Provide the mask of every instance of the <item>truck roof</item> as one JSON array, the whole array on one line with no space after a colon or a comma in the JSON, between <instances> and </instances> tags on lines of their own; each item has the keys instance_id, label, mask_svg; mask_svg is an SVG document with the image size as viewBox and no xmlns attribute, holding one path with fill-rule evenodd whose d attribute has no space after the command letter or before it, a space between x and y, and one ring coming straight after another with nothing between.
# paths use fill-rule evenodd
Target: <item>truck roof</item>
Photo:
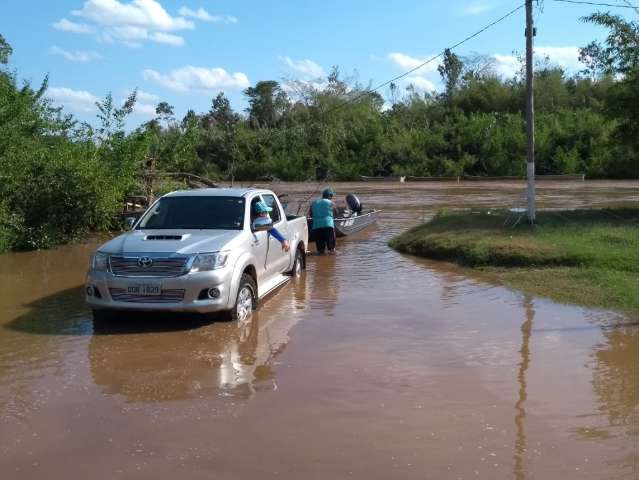
<instances>
[{"instance_id":1,"label":"truck roof","mask_svg":"<svg viewBox=\"0 0 639 480\"><path fill-rule=\"evenodd\" d=\"M216 196L239 197L244 197L246 194L255 192L260 193L271 192L265 189L243 188L200 188L202 189L180 190L168 193L166 196L174 197L175 196Z\"/></svg>"}]
</instances>

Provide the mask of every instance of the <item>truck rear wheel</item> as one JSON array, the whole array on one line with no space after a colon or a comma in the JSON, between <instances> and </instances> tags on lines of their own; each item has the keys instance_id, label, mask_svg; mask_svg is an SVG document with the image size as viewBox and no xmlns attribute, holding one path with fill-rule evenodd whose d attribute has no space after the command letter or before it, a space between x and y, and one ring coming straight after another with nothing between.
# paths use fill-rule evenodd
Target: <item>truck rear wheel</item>
<instances>
[{"instance_id":1,"label":"truck rear wheel","mask_svg":"<svg viewBox=\"0 0 639 480\"><path fill-rule=\"evenodd\" d=\"M295 256L292 270L290 271L290 275L294 278L300 277L304 269L304 260L302 252L298 249L296 252Z\"/></svg>"},{"instance_id":2,"label":"truck rear wheel","mask_svg":"<svg viewBox=\"0 0 639 480\"><path fill-rule=\"evenodd\" d=\"M92 315L94 322L107 322L111 321L116 317L115 312L108 310L92 309Z\"/></svg>"}]
</instances>

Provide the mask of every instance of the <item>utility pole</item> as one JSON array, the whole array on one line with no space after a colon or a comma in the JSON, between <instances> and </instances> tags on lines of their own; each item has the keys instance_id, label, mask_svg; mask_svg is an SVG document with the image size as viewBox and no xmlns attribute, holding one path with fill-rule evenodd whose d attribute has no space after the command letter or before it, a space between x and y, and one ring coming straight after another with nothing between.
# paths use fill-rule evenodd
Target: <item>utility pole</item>
<instances>
[{"instance_id":1,"label":"utility pole","mask_svg":"<svg viewBox=\"0 0 639 480\"><path fill-rule=\"evenodd\" d=\"M534 150L535 144L534 109L534 80L533 57L533 40L535 33L533 18L533 0L526 0L526 107L527 143L527 190L528 220L530 224L534 223L536 218L535 193L535 154Z\"/></svg>"}]
</instances>

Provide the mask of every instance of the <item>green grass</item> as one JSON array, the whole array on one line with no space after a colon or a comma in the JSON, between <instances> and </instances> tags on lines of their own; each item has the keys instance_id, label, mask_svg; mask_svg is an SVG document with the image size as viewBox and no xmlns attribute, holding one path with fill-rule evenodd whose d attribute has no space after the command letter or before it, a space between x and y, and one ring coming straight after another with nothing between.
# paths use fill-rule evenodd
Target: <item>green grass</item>
<instances>
[{"instance_id":1,"label":"green grass","mask_svg":"<svg viewBox=\"0 0 639 480\"><path fill-rule=\"evenodd\" d=\"M442 212L429 222L414 228L394 238L389 244L396 250L432 259L450 261L482 271L505 284L529 293L548 297L561 302L613 309L639 314L639 209L609 209L550 212L539 212L536 225L531 226L523 221L515 227L504 226L506 211Z\"/></svg>"}]
</instances>

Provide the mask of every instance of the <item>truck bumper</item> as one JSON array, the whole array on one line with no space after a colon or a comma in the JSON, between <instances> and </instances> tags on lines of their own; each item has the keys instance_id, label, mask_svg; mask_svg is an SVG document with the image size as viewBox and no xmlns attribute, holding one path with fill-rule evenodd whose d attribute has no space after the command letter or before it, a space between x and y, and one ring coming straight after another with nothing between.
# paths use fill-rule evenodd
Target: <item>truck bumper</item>
<instances>
[{"instance_id":1,"label":"truck bumper","mask_svg":"<svg viewBox=\"0 0 639 480\"><path fill-rule=\"evenodd\" d=\"M227 310L233 307L229 306L232 270L227 268L217 270L187 274L177 277L125 277L115 276L108 272L89 272L85 286L85 301L90 308L97 310L154 311L165 312L183 312L206 313ZM157 295L130 294L130 287L150 286L159 287L161 293ZM215 298L210 298L203 293L212 288L218 289L219 295Z\"/></svg>"}]
</instances>

